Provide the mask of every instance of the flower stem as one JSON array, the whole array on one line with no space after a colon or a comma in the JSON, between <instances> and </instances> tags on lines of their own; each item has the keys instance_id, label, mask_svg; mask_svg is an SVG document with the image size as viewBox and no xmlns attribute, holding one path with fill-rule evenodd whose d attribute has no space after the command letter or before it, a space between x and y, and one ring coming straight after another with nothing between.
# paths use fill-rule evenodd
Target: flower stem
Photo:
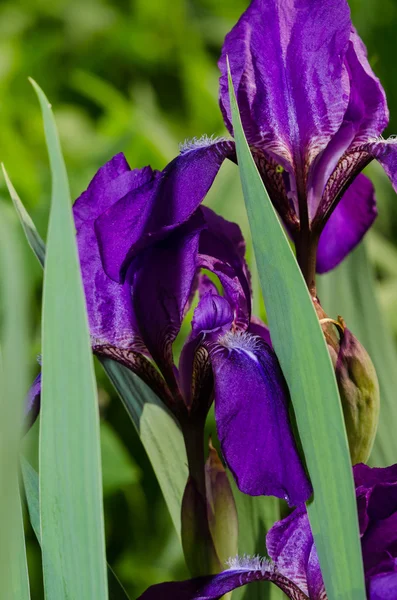
<instances>
[{"instance_id":1,"label":"flower stem","mask_svg":"<svg viewBox=\"0 0 397 600\"><path fill-rule=\"evenodd\" d=\"M295 238L296 258L310 293L313 298L316 297L316 263L318 240L317 236L314 236L310 230L305 231L300 229Z\"/></svg>"}]
</instances>

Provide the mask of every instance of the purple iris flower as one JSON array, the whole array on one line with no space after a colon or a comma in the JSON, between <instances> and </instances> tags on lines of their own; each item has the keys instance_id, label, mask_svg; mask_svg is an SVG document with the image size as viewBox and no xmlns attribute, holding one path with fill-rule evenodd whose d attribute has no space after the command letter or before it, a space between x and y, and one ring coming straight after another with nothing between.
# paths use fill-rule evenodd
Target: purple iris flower
<instances>
[{"instance_id":1,"label":"purple iris flower","mask_svg":"<svg viewBox=\"0 0 397 600\"><path fill-rule=\"evenodd\" d=\"M285 519L276 523L268 533L266 538L267 548L271 561L245 558L231 561L230 568L217 575L198 578L183 582L167 583L152 586L141 596L139 600L216 600L224 594L253 581L264 580L271 581L283 590L293 600L327 600L318 559L305 506L303 505L296 509ZM396 597L397 583L397 464L387 468L371 468L363 464L359 464L354 467L354 473L367 592L370 600L386 600Z\"/></svg>"},{"instance_id":2,"label":"purple iris flower","mask_svg":"<svg viewBox=\"0 0 397 600\"><path fill-rule=\"evenodd\" d=\"M150 169L131 170L124 156L120 154L101 167L87 189L73 205L77 239L94 354L116 360L137 374L152 388L179 420L189 449L189 438L196 420L203 423L214 397L217 427L223 453L242 491L253 495L270 494L287 499L292 506L308 500L312 490L299 457L289 423L289 393L275 355L269 344L268 329L257 320L252 323L250 278L245 259L245 243L239 227L217 215L207 207L197 206L192 213L184 207L197 191L191 179L177 180L172 162L162 173ZM194 313L191 333L182 350L179 370L174 363L172 346L197 290L201 299ZM122 225L134 233L125 255L125 238L110 236L106 226L116 206L118 217L123 213ZM212 282L199 271L204 268L216 275L224 292L222 297ZM179 192L186 201L173 206ZM35 387L36 401L40 395Z\"/></svg>"},{"instance_id":3,"label":"purple iris flower","mask_svg":"<svg viewBox=\"0 0 397 600\"><path fill-rule=\"evenodd\" d=\"M322 273L333 268L359 243L377 215L373 185L360 171L376 157L397 189L397 152L395 143L378 138L388 123L388 110L383 89L368 63L365 47L352 25L347 0L302 0L298 3L291 0L253 0L236 25L226 37L220 61L220 104L226 126L232 135L232 130L226 67L228 57L245 133L255 160L273 203L295 243L299 263L310 289L315 293L315 270ZM152 195L138 217L125 219L124 203L114 206L97 226L108 241L104 257L107 273L116 279L123 278L131 257L151 237L163 236L164 228L171 230L193 213L207 192L225 157L237 161L233 140L214 140L205 137L182 146L181 153L152 185ZM153 216L147 220L147 211Z\"/></svg>"}]
</instances>

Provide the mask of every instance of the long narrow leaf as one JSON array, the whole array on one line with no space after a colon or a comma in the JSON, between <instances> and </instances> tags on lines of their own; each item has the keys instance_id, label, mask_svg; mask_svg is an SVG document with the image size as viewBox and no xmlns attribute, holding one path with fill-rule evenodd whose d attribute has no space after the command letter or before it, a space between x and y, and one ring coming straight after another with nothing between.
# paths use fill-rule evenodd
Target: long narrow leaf
<instances>
[{"instance_id":1,"label":"long narrow leaf","mask_svg":"<svg viewBox=\"0 0 397 600\"><path fill-rule=\"evenodd\" d=\"M335 316L339 314L343 316L348 326L363 344L373 360L379 378L381 402L379 427L371 457L372 464L376 466L387 466L396 462L397 458L397 437L395 433L397 425L397 404L396 400L397 380L397 355L396 348L390 333L387 329L374 292L375 285L374 276L368 260L365 245L361 244L339 267L330 273L320 278L319 285L319 296L328 314Z\"/></svg>"},{"instance_id":2,"label":"long narrow leaf","mask_svg":"<svg viewBox=\"0 0 397 600\"><path fill-rule=\"evenodd\" d=\"M147 385L130 371L121 365L109 359L102 359L101 361L106 372L118 393L139 434L154 469L178 535L180 537L181 518L180 514L182 498L188 475L186 453L182 433L178 424L172 415Z\"/></svg>"},{"instance_id":3,"label":"long narrow leaf","mask_svg":"<svg viewBox=\"0 0 397 600\"><path fill-rule=\"evenodd\" d=\"M0 526L1 533L0 546L0 577L2 596L10 600L29 600L30 596L22 514L18 485L18 450L22 419L22 408L27 382L27 298L20 240L18 239L15 219L8 206L0 204L0 270L1 284L0 291L1 327L0 380Z\"/></svg>"},{"instance_id":4,"label":"long narrow leaf","mask_svg":"<svg viewBox=\"0 0 397 600\"><path fill-rule=\"evenodd\" d=\"M25 493L29 514L30 522L38 542L41 546L40 508L39 510L39 477L36 471L23 455L21 457L21 467ZM108 572L109 600L129 600L128 596L119 580L109 565L107 566Z\"/></svg>"},{"instance_id":5,"label":"long narrow leaf","mask_svg":"<svg viewBox=\"0 0 397 600\"><path fill-rule=\"evenodd\" d=\"M291 393L301 440L314 490L314 500L308 504L308 512L329 600L365 599L365 591L355 498L350 460L340 401L333 369L318 319L304 281L286 237L257 170L244 134L229 70L229 86L238 161L244 196L251 229L258 269L273 342Z\"/></svg>"},{"instance_id":6,"label":"long narrow leaf","mask_svg":"<svg viewBox=\"0 0 397 600\"><path fill-rule=\"evenodd\" d=\"M52 174L52 198L47 240L47 250L44 277L42 330L42 385L40 441L40 497L41 529L45 595L48 600L83 598L87 600L107 600L108 596L105 551L97 396L85 303L78 258L67 176L54 120L49 103L41 89L33 82L41 105Z\"/></svg>"},{"instance_id":7,"label":"long narrow leaf","mask_svg":"<svg viewBox=\"0 0 397 600\"><path fill-rule=\"evenodd\" d=\"M2 168L6 183L9 192L16 211L21 223L28 242L42 266L44 266L45 248L44 242L38 233L36 228L31 218L20 199L5 169L3 164Z\"/></svg>"}]
</instances>

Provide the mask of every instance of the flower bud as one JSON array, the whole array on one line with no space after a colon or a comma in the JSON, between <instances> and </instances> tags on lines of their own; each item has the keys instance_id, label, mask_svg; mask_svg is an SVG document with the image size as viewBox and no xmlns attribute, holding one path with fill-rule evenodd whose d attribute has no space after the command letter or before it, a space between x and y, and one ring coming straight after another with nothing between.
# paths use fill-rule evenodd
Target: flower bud
<instances>
[{"instance_id":1,"label":"flower bud","mask_svg":"<svg viewBox=\"0 0 397 600\"><path fill-rule=\"evenodd\" d=\"M237 554L238 550L238 519L236 506L232 490L224 467L210 439L209 444L209 453L205 467L208 522L216 550L220 560L223 564L229 559Z\"/></svg>"},{"instance_id":2,"label":"flower bud","mask_svg":"<svg viewBox=\"0 0 397 600\"><path fill-rule=\"evenodd\" d=\"M352 464L364 463L368 460L374 441L378 424L380 403L379 386L376 372L373 364L366 350L353 334L345 327L340 340L339 349L335 364L335 371L343 409L351 456Z\"/></svg>"},{"instance_id":3,"label":"flower bud","mask_svg":"<svg viewBox=\"0 0 397 600\"><path fill-rule=\"evenodd\" d=\"M221 564L217 555L209 527L207 512L207 505L206 500L199 490L195 480L192 476L189 476L185 489L182 501L181 514L181 529L182 543L185 560L190 573L194 577L209 574L214 574L220 572L221 568Z\"/></svg>"}]
</instances>

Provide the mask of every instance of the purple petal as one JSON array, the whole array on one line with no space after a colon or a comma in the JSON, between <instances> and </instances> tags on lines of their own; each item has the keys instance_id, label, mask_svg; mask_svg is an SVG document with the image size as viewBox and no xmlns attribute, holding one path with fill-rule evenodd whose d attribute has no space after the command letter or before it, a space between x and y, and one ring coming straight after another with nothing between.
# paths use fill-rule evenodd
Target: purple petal
<instances>
[{"instance_id":1,"label":"purple petal","mask_svg":"<svg viewBox=\"0 0 397 600\"><path fill-rule=\"evenodd\" d=\"M397 482L397 464L384 468L368 467L370 466L361 463L354 466L353 471L356 488L371 490L377 483L391 483L393 484Z\"/></svg>"},{"instance_id":2,"label":"purple petal","mask_svg":"<svg viewBox=\"0 0 397 600\"><path fill-rule=\"evenodd\" d=\"M349 187L332 213L321 234L318 247L317 260L317 273L324 273L336 267L354 248L361 240L376 218L377 214L375 195L372 183L366 176L360 174Z\"/></svg>"},{"instance_id":3,"label":"purple petal","mask_svg":"<svg viewBox=\"0 0 397 600\"><path fill-rule=\"evenodd\" d=\"M302 505L281 521L277 522L269 531L266 538L266 545L269 556L273 560L278 571L293 582L313 600L323 598L324 586L317 554L315 548L309 521L305 506Z\"/></svg>"},{"instance_id":4,"label":"purple petal","mask_svg":"<svg viewBox=\"0 0 397 600\"><path fill-rule=\"evenodd\" d=\"M93 221L120 199L132 190L137 188L151 180L153 177L153 172L151 168L147 167L140 169L131 170L127 162L123 153L119 153L99 169L86 190L74 203L73 210L76 227L78 230L82 224L88 221Z\"/></svg>"},{"instance_id":5,"label":"purple petal","mask_svg":"<svg viewBox=\"0 0 397 600\"><path fill-rule=\"evenodd\" d=\"M379 574L371 578L368 585L368 596L369 600L396 600L397 596L396 594L397 586L397 571L392 572Z\"/></svg>"},{"instance_id":6,"label":"purple petal","mask_svg":"<svg viewBox=\"0 0 397 600\"><path fill-rule=\"evenodd\" d=\"M104 271L100 257L98 245L94 229L95 218L128 193L153 178L151 167L130 171L123 154L118 154L99 170L86 191L76 200L73 209L77 230L77 239L92 342L92 346L111 345L127 348L143 349L132 308L131 289L128 284L120 285L109 278Z\"/></svg>"},{"instance_id":7,"label":"purple petal","mask_svg":"<svg viewBox=\"0 0 397 600\"><path fill-rule=\"evenodd\" d=\"M252 316L251 321L249 327L249 332L254 335L258 336L262 338L266 344L272 348L272 345L270 333L268 326L264 323L258 317Z\"/></svg>"},{"instance_id":8,"label":"purple petal","mask_svg":"<svg viewBox=\"0 0 397 600\"><path fill-rule=\"evenodd\" d=\"M271 581L277 585L290 598L296 600L308 600L306 595L297 587L280 574L276 572L272 566L264 561L253 560L251 565L244 565L240 567L227 570L217 575L197 578L182 582L172 582L159 584L151 587L142 594L138 600L217 600L227 593L233 590L255 581Z\"/></svg>"},{"instance_id":9,"label":"purple petal","mask_svg":"<svg viewBox=\"0 0 397 600\"><path fill-rule=\"evenodd\" d=\"M344 118L345 122L349 121L354 125L355 131L353 146L357 146L379 136L387 126L389 118L386 96L378 78L374 74L368 62L366 48L354 28L350 35L350 41L346 56L346 64L348 69L350 81L350 95L348 108Z\"/></svg>"},{"instance_id":10,"label":"purple petal","mask_svg":"<svg viewBox=\"0 0 397 600\"><path fill-rule=\"evenodd\" d=\"M224 290L225 296L234 309L236 325L243 329L247 328L250 320L251 304L250 273L244 258L245 252L245 242L239 226L222 218L213 211L206 207L201 208L207 227L202 233L200 240L200 266L209 270L218 276Z\"/></svg>"},{"instance_id":11,"label":"purple petal","mask_svg":"<svg viewBox=\"0 0 397 600\"><path fill-rule=\"evenodd\" d=\"M28 429L32 427L35 422L40 411L41 389L41 371L35 379L32 385L29 390L26 400L25 409L25 428Z\"/></svg>"},{"instance_id":12,"label":"purple petal","mask_svg":"<svg viewBox=\"0 0 397 600\"><path fill-rule=\"evenodd\" d=\"M243 123L249 144L261 148L279 159L283 166L292 165L302 172L305 164L325 146L341 125L349 101L349 83L344 61L351 29L349 10L346 0L330 0L326 2L315 0L302 0L298 3L292 0L281 3L275 0L253 0L237 24L226 37L219 65L222 75L220 81L220 101L226 124L231 131L231 121L227 79L226 56L228 57Z\"/></svg>"},{"instance_id":13,"label":"purple petal","mask_svg":"<svg viewBox=\"0 0 397 600\"><path fill-rule=\"evenodd\" d=\"M192 321L192 331L195 336L202 334L205 335L211 333L222 331L226 331L230 329L233 321L233 313L229 302L221 296L209 292L201 299L194 313Z\"/></svg>"},{"instance_id":14,"label":"purple petal","mask_svg":"<svg viewBox=\"0 0 397 600\"><path fill-rule=\"evenodd\" d=\"M215 381L215 413L219 438L224 457L237 482L239 488L242 492L252 495L273 495L287 500L290 505L296 505L307 500L311 494L311 487L300 460L290 426L288 414L288 391L275 354L261 339L246 333L240 334L226 333L211 350L211 359Z\"/></svg>"},{"instance_id":15,"label":"purple petal","mask_svg":"<svg viewBox=\"0 0 397 600\"><path fill-rule=\"evenodd\" d=\"M190 298L198 266L198 248L200 235L205 224L199 211L187 223L176 231L165 240L142 252L131 265L131 273L127 277L133 288L133 303L141 334L144 342L154 360L162 372L172 392L177 392L172 353L172 344L180 329L186 305Z\"/></svg>"},{"instance_id":16,"label":"purple petal","mask_svg":"<svg viewBox=\"0 0 397 600\"><path fill-rule=\"evenodd\" d=\"M350 81L350 88L349 103L341 126L326 148L316 159L309 172L308 193L309 215L313 219L318 209L319 213L324 210L323 205L328 204L327 193L320 203L327 182L342 156L351 154L364 143L371 139L375 139L382 133L388 122L389 115L384 91L378 79L374 74L368 62L365 47L355 30L352 30L345 61ZM343 159L340 177L342 185L346 183L346 176L350 176L349 164ZM333 193L333 201L337 198L337 194Z\"/></svg>"},{"instance_id":17,"label":"purple petal","mask_svg":"<svg viewBox=\"0 0 397 600\"><path fill-rule=\"evenodd\" d=\"M195 380L206 374L201 372L198 364L194 370L194 363L197 349L204 339L213 339L214 335L218 335L223 332L230 330L233 320L233 312L229 302L224 298L215 293L211 287L208 292L202 297L194 313L192 324L192 331L181 352L179 367L180 379L181 387L187 404L191 406L191 396L192 388L195 387ZM206 363L201 365L206 368Z\"/></svg>"},{"instance_id":18,"label":"purple petal","mask_svg":"<svg viewBox=\"0 0 397 600\"><path fill-rule=\"evenodd\" d=\"M143 344L141 340L132 305L131 286L127 283L122 285L115 282L107 276L103 269L96 238L92 223L89 221L82 224L77 233L77 240L90 329L91 340L93 346L111 345L130 349L134 348L143 350Z\"/></svg>"},{"instance_id":19,"label":"purple petal","mask_svg":"<svg viewBox=\"0 0 397 600\"><path fill-rule=\"evenodd\" d=\"M173 161L149 183L126 195L97 219L96 226L104 268L110 277L117 281L123 280L130 263L138 251L165 237L176 228L186 222L200 204L209 190L218 171L225 158L234 156L235 152L233 142L222 141L213 143L204 142L187 149Z\"/></svg>"}]
</instances>

